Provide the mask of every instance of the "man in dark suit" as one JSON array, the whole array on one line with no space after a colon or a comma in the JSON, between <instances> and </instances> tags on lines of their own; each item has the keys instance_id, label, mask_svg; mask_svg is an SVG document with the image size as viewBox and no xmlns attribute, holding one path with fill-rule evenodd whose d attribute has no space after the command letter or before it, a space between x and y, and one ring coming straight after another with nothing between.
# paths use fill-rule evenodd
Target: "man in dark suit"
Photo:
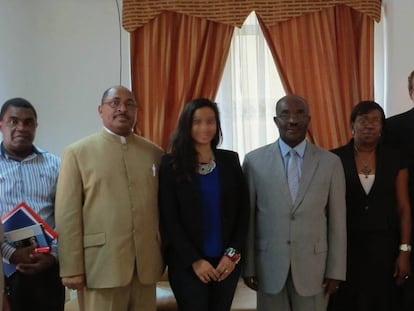
<instances>
[{"instance_id":1,"label":"man in dark suit","mask_svg":"<svg viewBox=\"0 0 414 311\"><path fill-rule=\"evenodd\" d=\"M384 129L383 138L385 143L393 147L402 151L406 155L410 178L409 179L409 186L411 207L414 205L414 107L412 109L397 115L391 117L386 120L386 124ZM409 277L402 287L402 296L403 310L406 311L410 310L410 311L414 310L414 277ZM408 78L408 86L409 96L413 102L414 100L414 71L412 71ZM414 257L411 252L411 271L414 271ZM413 242L413 236L414 230L412 230L412 235L411 239Z\"/></svg>"}]
</instances>

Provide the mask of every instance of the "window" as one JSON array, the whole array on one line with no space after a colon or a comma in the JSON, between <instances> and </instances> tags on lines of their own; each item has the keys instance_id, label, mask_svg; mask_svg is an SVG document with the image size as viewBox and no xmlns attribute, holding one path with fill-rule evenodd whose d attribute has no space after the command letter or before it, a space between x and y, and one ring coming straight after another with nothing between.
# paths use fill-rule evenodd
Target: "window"
<instances>
[{"instance_id":1,"label":"window","mask_svg":"<svg viewBox=\"0 0 414 311\"><path fill-rule=\"evenodd\" d=\"M256 16L253 11L248 17L241 29L236 28L233 37L228 58L216 100L220 108L223 137L222 148L237 151L242 159L246 153L261 146L275 141L279 136L277 128L273 121L276 101L285 94L271 54L257 20Z\"/></svg>"}]
</instances>

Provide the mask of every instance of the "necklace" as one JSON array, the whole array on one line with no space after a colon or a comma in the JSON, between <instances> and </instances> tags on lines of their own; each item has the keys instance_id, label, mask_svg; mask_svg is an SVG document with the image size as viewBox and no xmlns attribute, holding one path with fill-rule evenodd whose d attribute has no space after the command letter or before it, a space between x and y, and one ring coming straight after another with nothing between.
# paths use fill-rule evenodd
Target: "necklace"
<instances>
[{"instance_id":1,"label":"necklace","mask_svg":"<svg viewBox=\"0 0 414 311\"><path fill-rule=\"evenodd\" d=\"M216 166L216 162L212 158L209 162L205 163L199 163L197 168L197 172L202 175L206 175L210 173L214 170Z\"/></svg>"},{"instance_id":2,"label":"necklace","mask_svg":"<svg viewBox=\"0 0 414 311\"><path fill-rule=\"evenodd\" d=\"M368 163L369 162L361 158L359 149L358 149L356 145L354 145L355 154L358 159L361 163L362 167L360 170L360 173L364 175L366 179L370 176L369 175L373 172L373 170ZM375 148L374 150L369 151L369 161L373 157Z\"/></svg>"},{"instance_id":3,"label":"necklace","mask_svg":"<svg viewBox=\"0 0 414 311\"><path fill-rule=\"evenodd\" d=\"M363 175L364 173L365 178L369 178L368 177L372 171L372 170L368 165L368 163L367 163L361 159L362 165L363 166L360 171Z\"/></svg>"}]
</instances>

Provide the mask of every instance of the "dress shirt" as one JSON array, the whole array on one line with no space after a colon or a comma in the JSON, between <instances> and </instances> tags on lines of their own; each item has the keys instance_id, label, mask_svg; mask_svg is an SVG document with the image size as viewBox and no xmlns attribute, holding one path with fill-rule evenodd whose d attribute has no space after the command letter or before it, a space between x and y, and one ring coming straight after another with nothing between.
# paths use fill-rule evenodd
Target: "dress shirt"
<instances>
[{"instance_id":1,"label":"dress shirt","mask_svg":"<svg viewBox=\"0 0 414 311\"><path fill-rule=\"evenodd\" d=\"M279 145L283 159L284 159L285 171L287 171L289 157L290 157L289 153L291 149L295 150L297 154L297 163L298 167L299 177L300 178L302 174L302 167L304 154L306 147L306 140L304 140L293 148L289 146L281 139L279 139Z\"/></svg>"},{"instance_id":2,"label":"dress shirt","mask_svg":"<svg viewBox=\"0 0 414 311\"><path fill-rule=\"evenodd\" d=\"M11 210L19 203L23 201L27 203L33 210L53 228L55 227L54 216L54 204L57 181L60 163L60 158L42 149L33 146L33 153L21 161L13 158L6 154L2 143L0 147L0 214L3 215ZM3 253L3 257L8 260L15 249L3 242L1 248ZM56 255L56 241L53 242L52 249L52 253Z\"/></svg>"}]
</instances>

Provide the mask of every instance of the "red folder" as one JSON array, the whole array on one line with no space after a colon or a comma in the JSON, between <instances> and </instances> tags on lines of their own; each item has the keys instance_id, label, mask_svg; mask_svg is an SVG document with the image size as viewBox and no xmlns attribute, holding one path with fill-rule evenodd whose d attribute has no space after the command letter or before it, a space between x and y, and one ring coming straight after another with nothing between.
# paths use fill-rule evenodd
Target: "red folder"
<instances>
[{"instance_id":1,"label":"red folder","mask_svg":"<svg viewBox=\"0 0 414 311\"><path fill-rule=\"evenodd\" d=\"M32 209L25 202L21 202L12 209L8 213L4 214L1 218L3 226L5 232L23 228L29 226L36 224L41 224L43 227L47 238L49 242L58 237L58 235L56 231Z\"/></svg>"}]
</instances>

